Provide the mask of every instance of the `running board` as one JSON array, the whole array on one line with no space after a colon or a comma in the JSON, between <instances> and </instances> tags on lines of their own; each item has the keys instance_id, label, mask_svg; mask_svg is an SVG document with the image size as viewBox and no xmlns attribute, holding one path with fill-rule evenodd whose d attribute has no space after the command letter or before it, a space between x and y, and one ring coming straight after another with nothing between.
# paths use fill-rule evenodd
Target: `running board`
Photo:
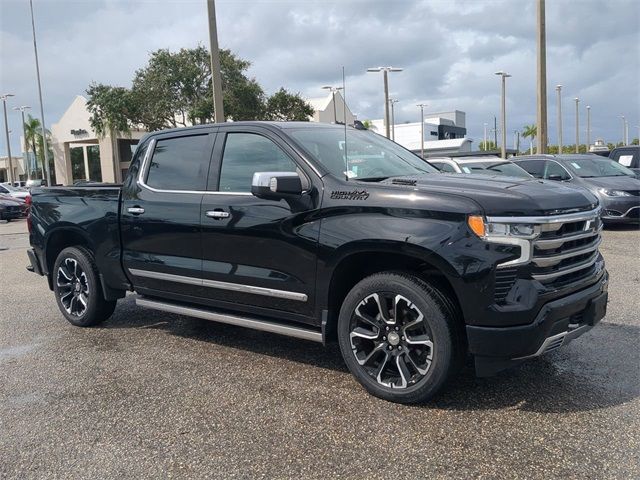
<instances>
[{"instance_id":1,"label":"running board","mask_svg":"<svg viewBox=\"0 0 640 480\"><path fill-rule=\"evenodd\" d=\"M172 313L194 317L217 322L249 328L303 339L323 343L323 337L322 333L311 329L306 329L248 317L244 317L226 313L220 313L205 309L193 307L189 307L178 304L155 300L138 296L136 299L136 304L141 307Z\"/></svg>"}]
</instances>

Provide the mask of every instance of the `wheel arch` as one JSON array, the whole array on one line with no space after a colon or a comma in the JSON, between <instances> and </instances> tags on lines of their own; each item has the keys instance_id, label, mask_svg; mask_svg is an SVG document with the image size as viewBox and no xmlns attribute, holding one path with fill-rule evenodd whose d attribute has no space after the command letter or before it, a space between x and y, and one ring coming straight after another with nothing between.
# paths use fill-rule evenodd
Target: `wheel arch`
<instances>
[{"instance_id":1,"label":"wheel arch","mask_svg":"<svg viewBox=\"0 0 640 480\"><path fill-rule=\"evenodd\" d=\"M463 318L461 313L460 300L450 280L453 270L442 257L431 251L401 242L395 242L380 246L369 245L365 247L361 245L357 249L351 248L338 257L332 267L327 283L327 290L322 297L326 312L323 329L327 340L334 340L336 336L336 327L340 308L344 299L353 286L363 279L374 274L387 271L409 273L415 275L430 284L451 300L452 306L458 310L459 318Z\"/></svg>"},{"instance_id":2,"label":"wheel arch","mask_svg":"<svg viewBox=\"0 0 640 480\"><path fill-rule=\"evenodd\" d=\"M75 226L61 226L50 232L46 239L44 253L44 266L48 280L50 289L53 290L52 276L52 272L55 261L62 250L69 247L79 245L85 247L93 253L93 244L85 231Z\"/></svg>"}]
</instances>

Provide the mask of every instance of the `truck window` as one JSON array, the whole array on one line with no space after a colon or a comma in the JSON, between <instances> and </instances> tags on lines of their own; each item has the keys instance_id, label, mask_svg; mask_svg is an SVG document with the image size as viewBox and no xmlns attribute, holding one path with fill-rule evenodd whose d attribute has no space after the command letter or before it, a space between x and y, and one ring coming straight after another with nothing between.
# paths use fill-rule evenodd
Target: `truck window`
<instances>
[{"instance_id":1,"label":"truck window","mask_svg":"<svg viewBox=\"0 0 640 480\"><path fill-rule=\"evenodd\" d=\"M296 164L272 141L261 135L249 133L228 133L226 138L220 174L219 191L224 192L250 192L252 177L255 172L296 172Z\"/></svg>"},{"instance_id":2,"label":"truck window","mask_svg":"<svg viewBox=\"0 0 640 480\"><path fill-rule=\"evenodd\" d=\"M571 177L567 171L559 164L552 161L547 162L546 170L544 175L544 179L561 180L569 180Z\"/></svg>"},{"instance_id":3,"label":"truck window","mask_svg":"<svg viewBox=\"0 0 640 480\"><path fill-rule=\"evenodd\" d=\"M158 140L154 149L147 175L146 184L150 187L162 190L175 190L200 191L205 189L208 172L210 156L207 151L209 144L208 134L202 135L185 136Z\"/></svg>"}]
</instances>

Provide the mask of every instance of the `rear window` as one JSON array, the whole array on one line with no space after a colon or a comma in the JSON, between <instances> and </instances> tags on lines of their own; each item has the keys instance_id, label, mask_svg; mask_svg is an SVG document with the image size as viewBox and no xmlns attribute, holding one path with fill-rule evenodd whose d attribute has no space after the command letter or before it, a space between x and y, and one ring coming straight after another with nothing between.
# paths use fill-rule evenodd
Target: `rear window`
<instances>
[{"instance_id":1,"label":"rear window","mask_svg":"<svg viewBox=\"0 0 640 480\"><path fill-rule=\"evenodd\" d=\"M147 174L146 184L150 187L162 190L176 190L201 191L205 190L210 158L209 141L209 135L202 135L184 136L157 140Z\"/></svg>"}]
</instances>

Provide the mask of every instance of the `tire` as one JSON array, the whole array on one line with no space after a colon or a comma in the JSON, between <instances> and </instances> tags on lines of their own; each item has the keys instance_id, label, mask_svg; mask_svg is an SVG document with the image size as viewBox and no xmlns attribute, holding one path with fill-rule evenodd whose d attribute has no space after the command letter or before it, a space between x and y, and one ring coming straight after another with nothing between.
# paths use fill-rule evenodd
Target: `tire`
<instances>
[{"instance_id":1,"label":"tire","mask_svg":"<svg viewBox=\"0 0 640 480\"><path fill-rule=\"evenodd\" d=\"M92 254L89 250L81 246L74 246L62 250L55 261L53 269L51 273L55 296L60 311L71 324L82 327L87 327L99 324L111 316L116 306L116 301L106 301L103 296L97 267Z\"/></svg>"},{"instance_id":2,"label":"tire","mask_svg":"<svg viewBox=\"0 0 640 480\"><path fill-rule=\"evenodd\" d=\"M354 286L343 301L338 320L338 339L342 355L349 370L370 394L380 398L396 403L419 403L426 402L439 392L450 378L463 365L464 351L460 329L462 324L457 310L444 294L418 277L404 273L386 272L367 277Z\"/></svg>"}]
</instances>

